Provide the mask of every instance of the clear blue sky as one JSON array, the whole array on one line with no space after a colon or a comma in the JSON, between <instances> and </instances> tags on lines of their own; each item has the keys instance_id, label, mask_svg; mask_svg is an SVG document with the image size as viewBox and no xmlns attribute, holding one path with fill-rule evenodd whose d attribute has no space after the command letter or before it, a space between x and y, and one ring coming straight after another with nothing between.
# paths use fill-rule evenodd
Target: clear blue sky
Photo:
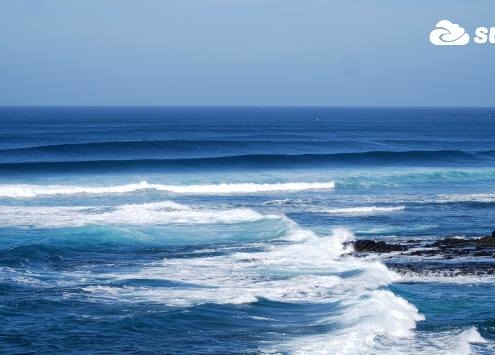
<instances>
[{"instance_id":1,"label":"clear blue sky","mask_svg":"<svg viewBox=\"0 0 495 355\"><path fill-rule=\"evenodd\" d=\"M428 35L438 20L447 19L460 24L471 34L477 26L495 26L495 1L397 0L326 1L321 0L0 0L0 105L232 105L425 106L495 106L495 45L470 45L463 47L435 47L429 43Z\"/></svg>"}]
</instances>

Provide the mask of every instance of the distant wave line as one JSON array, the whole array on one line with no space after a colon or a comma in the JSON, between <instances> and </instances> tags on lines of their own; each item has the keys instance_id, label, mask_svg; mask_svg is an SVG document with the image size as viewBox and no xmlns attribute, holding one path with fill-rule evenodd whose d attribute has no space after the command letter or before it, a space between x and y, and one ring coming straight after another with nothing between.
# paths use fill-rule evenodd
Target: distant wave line
<instances>
[{"instance_id":1,"label":"distant wave line","mask_svg":"<svg viewBox=\"0 0 495 355\"><path fill-rule=\"evenodd\" d=\"M418 150L414 151L397 152L389 151L376 151L349 153L319 154L252 154L214 157L192 158L154 159L108 160L54 161L21 162L15 163L0 163L0 171L57 171L61 169L68 171L82 171L87 170L96 171L139 169L188 168L257 167L264 168L284 168L288 166L305 166L318 164L322 165L335 163L344 164L401 165L415 163L447 164L458 162L478 162L495 161L495 150L473 152L453 150L445 150L427 151Z\"/></svg>"}]
</instances>

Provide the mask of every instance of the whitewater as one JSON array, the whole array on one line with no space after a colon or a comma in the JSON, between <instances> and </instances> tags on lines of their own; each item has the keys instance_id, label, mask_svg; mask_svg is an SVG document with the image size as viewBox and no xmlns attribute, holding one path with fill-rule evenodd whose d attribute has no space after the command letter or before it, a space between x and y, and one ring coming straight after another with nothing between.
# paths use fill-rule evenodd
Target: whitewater
<instances>
[{"instance_id":1,"label":"whitewater","mask_svg":"<svg viewBox=\"0 0 495 355\"><path fill-rule=\"evenodd\" d=\"M333 189L335 186L334 182L315 182L311 183L303 182L281 183L270 184L246 183L235 184L229 183L198 185L169 185L149 183L145 181L137 183L113 186L64 186L50 185L46 186L36 185L0 185L0 197L24 198L35 197L41 195L72 194L112 194L127 193L142 190L154 190L168 192L178 194L203 194L207 195L222 194L240 194L264 192L279 191L301 191L315 189Z\"/></svg>"}]
</instances>

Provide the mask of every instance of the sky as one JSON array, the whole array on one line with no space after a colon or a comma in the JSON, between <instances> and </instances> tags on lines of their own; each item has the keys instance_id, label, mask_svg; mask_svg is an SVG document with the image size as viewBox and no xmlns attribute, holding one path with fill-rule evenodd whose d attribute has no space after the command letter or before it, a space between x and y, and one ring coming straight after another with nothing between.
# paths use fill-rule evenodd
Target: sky
<instances>
[{"instance_id":1,"label":"sky","mask_svg":"<svg viewBox=\"0 0 495 355\"><path fill-rule=\"evenodd\" d=\"M495 2L491 0L464 1L454 0L339 0L41 0L0 0L0 105L156 105L193 106L210 105L272 106L495 106L495 44L469 44L465 46L433 46L428 39L438 20L447 19L460 25L471 35L478 26L495 27Z\"/></svg>"}]
</instances>

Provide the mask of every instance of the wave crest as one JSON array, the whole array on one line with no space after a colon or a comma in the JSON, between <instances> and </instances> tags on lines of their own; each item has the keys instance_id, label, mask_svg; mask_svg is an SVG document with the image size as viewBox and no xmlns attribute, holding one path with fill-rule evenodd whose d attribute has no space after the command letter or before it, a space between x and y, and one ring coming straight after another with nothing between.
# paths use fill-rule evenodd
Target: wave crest
<instances>
[{"instance_id":1,"label":"wave crest","mask_svg":"<svg viewBox=\"0 0 495 355\"><path fill-rule=\"evenodd\" d=\"M154 190L177 194L202 195L220 195L257 193L286 191L290 192L319 189L334 189L335 185L334 181L320 182L300 182L278 183L229 183L194 185L169 185L153 183L149 183L145 180L137 183L109 186L97 186L31 185L26 184L4 185L0 185L0 197L17 198L31 198L46 195L98 194L120 194L144 190Z\"/></svg>"},{"instance_id":2,"label":"wave crest","mask_svg":"<svg viewBox=\"0 0 495 355\"><path fill-rule=\"evenodd\" d=\"M454 163L482 164L491 163L495 160L495 150L479 151L445 150L413 150L411 151L375 151L321 154L250 154L226 156L215 156L199 158L154 159L106 160L80 160L29 162L24 161L7 163L0 163L0 171L30 172L49 171L59 171L63 169L67 171L95 171L150 170L158 170L179 168L184 169L201 169L206 167L210 169L221 168L247 168L287 168L287 166L338 165L369 165L398 166L414 164L427 165L450 165Z\"/></svg>"}]
</instances>

